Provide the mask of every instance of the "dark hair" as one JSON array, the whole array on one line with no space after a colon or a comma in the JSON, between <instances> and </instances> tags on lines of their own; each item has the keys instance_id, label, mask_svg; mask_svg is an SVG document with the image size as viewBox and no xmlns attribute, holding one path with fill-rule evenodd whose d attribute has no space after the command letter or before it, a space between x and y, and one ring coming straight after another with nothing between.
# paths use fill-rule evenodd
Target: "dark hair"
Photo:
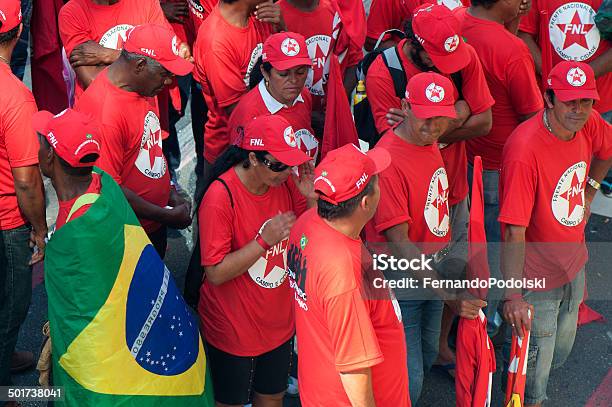
<instances>
[{"instance_id":1,"label":"dark hair","mask_svg":"<svg viewBox=\"0 0 612 407\"><path fill-rule=\"evenodd\" d=\"M272 66L268 61L264 63L261 56L260 56L250 73L249 80L249 89L252 89L258 86L258 85L264 78L260 68L261 66L268 73L270 73Z\"/></svg>"},{"instance_id":2,"label":"dark hair","mask_svg":"<svg viewBox=\"0 0 612 407\"><path fill-rule=\"evenodd\" d=\"M419 41L416 36L413 30L412 25L412 21L413 20L409 19L404 22L404 31L406 38L409 43L411 47L410 54L411 59L414 64L420 70L424 72L432 71L436 71L438 69L427 66L423 61L420 54L422 51L426 52L423 46Z\"/></svg>"},{"instance_id":3,"label":"dark hair","mask_svg":"<svg viewBox=\"0 0 612 407\"><path fill-rule=\"evenodd\" d=\"M375 175L373 176L370 181L359 194L354 197L335 205L319 198L317 205L317 210L320 217L327 220L332 220L350 216L356 209L363 198L373 193L374 190L373 183Z\"/></svg>"},{"instance_id":4,"label":"dark hair","mask_svg":"<svg viewBox=\"0 0 612 407\"><path fill-rule=\"evenodd\" d=\"M92 172L94 163L99 157L95 154L89 154L85 156L81 159L81 162L86 163L92 163L92 167L73 167L67 162L63 159L53 150L55 156L62 167L64 171L67 175L76 177L81 176L86 176ZM41 133L37 133L39 136L39 138L45 146L45 148L52 148L50 144L46 138Z\"/></svg>"},{"instance_id":5,"label":"dark hair","mask_svg":"<svg viewBox=\"0 0 612 407\"><path fill-rule=\"evenodd\" d=\"M12 29L7 32L3 33L0 34L0 45L3 45L12 41L16 38L17 38L19 30L20 25L18 25L18 26ZM0 24L0 28L2 26L1 22Z\"/></svg>"},{"instance_id":6,"label":"dark hair","mask_svg":"<svg viewBox=\"0 0 612 407\"><path fill-rule=\"evenodd\" d=\"M554 104L555 100L555 94L553 89L546 89L545 93L553 104Z\"/></svg>"},{"instance_id":7,"label":"dark hair","mask_svg":"<svg viewBox=\"0 0 612 407\"><path fill-rule=\"evenodd\" d=\"M474 6L482 7L488 10L489 9L490 9L500 0L474 0L470 3Z\"/></svg>"},{"instance_id":8,"label":"dark hair","mask_svg":"<svg viewBox=\"0 0 612 407\"><path fill-rule=\"evenodd\" d=\"M139 59L143 59L146 61L147 65L154 66L161 66L161 64L157 61L150 57L134 53L129 52L124 49L122 49L120 55L121 58L123 58L128 61L135 61Z\"/></svg>"},{"instance_id":9,"label":"dark hair","mask_svg":"<svg viewBox=\"0 0 612 407\"><path fill-rule=\"evenodd\" d=\"M204 192L212 182L237 164L241 164L242 168L248 169L250 166L249 155L252 151L257 155L259 160L263 159L268 152L264 151L253 151L247 150L232 144L214 161L212 168L212 174L207 185L205 185Z\"/></svg>"}]
</instances>

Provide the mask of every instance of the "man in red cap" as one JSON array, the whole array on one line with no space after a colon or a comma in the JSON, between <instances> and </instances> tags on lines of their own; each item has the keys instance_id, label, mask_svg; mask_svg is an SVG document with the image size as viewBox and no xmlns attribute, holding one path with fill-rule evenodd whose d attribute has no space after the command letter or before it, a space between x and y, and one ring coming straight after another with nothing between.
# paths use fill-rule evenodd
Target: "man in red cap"
<instances>
[{"instance_id":1,"label":"man in red cap","mask_svg":"<svg viewBox=\"0 0 612 407\"><path fill-rule=\"evenodd\" d=\"M100 123L102 146L98 165L115 179L122 189L153 244L163 258L165 254L167 227L184 228L191 224L190 206L170 185L167 163L162 151L162 138L158 109L155 96L170 83L174 75L187 75L194 66L179 55L178 39L168 27L146 24L128 30L127 37L119 58L99 75L78 101L74 109L93 115Z\"/></svg>"},{"instance_id":2,"label":"man in red cap","mask_svg":"<svg viewBox=\"0 0 612 407\"><path fill-rule=\"evenodd\" d=\"M67 56L77 76L75 91L76 101L83 92L103 69L115 61L119 56L126 39L127 30L137 25L151 23L170 27L160 6L159 0L76 0L68 2L61 10L58 19L61 39ZM190 58L189 47L184 42L176 45L182 57Z\"/></svg>"},{"instance_id":3,"label":"man in red cap","mask_svg":"<svg viewBox=\"0 0 612 407\"><path fill-rule=\"evenodd\" d=\"M391 131L386 132L377 145L387 149L391 156L391 167L380 175L381 198L379 208L372 221L366 228L367 242L387 242L392 244L392 253L406 259L411 259L426 256L431 259L436 270L444 269L446 260L450 268L455 264L453 256L448 254L452 231L451 216L449 209L449 182L437 141L449 128L457 117L455 97L456 89L447 77L432 72L415 74L408 83L406 97L402 102L403 113L406 119ZM416 404L420 395L424 374L432 365L438 355L443 302L427 290L395 290L402 312L408 351L408 365L411 401ZM448 305L459 315L472 319L477 315L479 307L485 305L481 300L473 301L447 301ZM403 279L407 273L390 270L387 276L394 279ZM417 278L430 277L434 271L427 270L414 273ZM444 291L435 291L438 296L446 299Z\"/></svg>"},{"instance_id":4,"label":"man in red cap","mask_svg":"<svg viewBox=\"0 0 612 407\"><path fill-rule=\"evenodd\" d=\"M495 102L490 93L478 55L471 45L465 43L461 35L460 24L449 9L442 5L423 4L415 12L411 24L406 25L406 39L376 58L367 72L366 86L378 133L382 134L390 129L392 125L387 116L390 108L400 108L405 85L394 83L388 65L400 70L405 77L405 83L416 74L426 71L438 71L452 80L458 93L455 103L456 115L440 138L440 150L448 176L448 203L450 210L453 250L453 257L464 258L467 238L468 204L468 189L466 145L465 140L486 135L492 126L491 109ZM447 344L453 316L447 308L443 318L439 364L448 369L451 375L454 361L454 354ZM462 267L459 263L455 268L458 272Z\"/></svg>"},{"instance_id":5,"label":"man in red cap","mask_svg":"<svg viewBox=\"0 0 612 407\"><path fill-rule=\"evenodd\" d=\"M246 126L254 118L262 115L277 114L283 116L291 125L295 131L296 140L300 149L308 154L311 158L316 159L319 145L319 140L315 138L311 123L312 103L312 96L304 86L312 64L303 35L291 32L283 32L271 35L265 42L263 49L261 71L263 78L258 85L242 98L230 117L228 127L230 132L229 136L232 141L238 139Z\"/></svg>"},{"instance_id":6,"label":"man in red cap","mask_svg":"<svg viewBox=\"0 0 612 407\"><path fill-rule=\"evenodd\" d=\"M540 406L547 397L546 392L550 370L563 364L571 351L576 334L578 309L583 297L585 280L584 269L588 255L585 243L584 229L588 219L590 204L601 180L612 164L612 129L593 108L593 103L599 99L593 69L585 63L564 60L552 69L548 79L548 88L545 95L546 109L519 126L510 136L504 148L500 188L501 205L499 220L504 226L504 250L502 258L502 269L505 279L543 279L542 285L531 290L505 289L504 317L513 328L516 335L521 337L523 325L532 331L527 368L525 394L525 406ZM508 370L511 337L507 334L504 352L504 373ZM533 321L528 316L529 308L534 311Z\"/></svg>"},{"instance_id":7,"label":"man in red cap","mask_svg":"<svg viewBox=\"0 0 612 407\"><path fill-rule=\"evenodd\" d=\"M0 172L0 386L10 386L10 371L16 372L32 366L34 359L32 353L14 352L20 326L26 318L31 296L31 265L43 259L47 231L43 185L38 167L36 135L32 129L31 118L37 109L33 96L23 83L11 73L10 65L11 56L22 30L22 18L19 0L0 0ZM29 245L30 241L38 246L38 252L33 255Z\"/></svg>"},{"instance_id":8,"label":"man in red cap","mask_svg":"<svg viewBox=\"0 0 612 407\"><path fill-rule=\"evenodd\" d=\"M400 314L393 295L388 288L374 290L376 278L371 259L360 238L361 231L375 213L380 196L377 176L389 166L390 158L387 151L376 147L365 154L354 145L346 145L329 153L316 169L314 187L319 196L317 207L309 210L297 220L291 231L289 240L288 261L290 284L294 291L297 338L300 358L298 368L301 401L303 405L329 406L335 405L407 407L411 405L408 393L408 374L405 362L406 350Z\"/></svg>"}]
</instances>

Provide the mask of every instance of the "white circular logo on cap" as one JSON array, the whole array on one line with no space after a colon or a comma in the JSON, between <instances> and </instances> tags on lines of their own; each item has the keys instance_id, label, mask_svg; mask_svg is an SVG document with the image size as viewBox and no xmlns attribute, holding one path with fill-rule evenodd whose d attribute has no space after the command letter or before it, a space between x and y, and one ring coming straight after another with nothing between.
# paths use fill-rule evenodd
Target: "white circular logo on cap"
<instances>
[{"instance_id":1,"label":"white circular logo on cap","mask_svg":"<svg viewBox=\"0 0 612 407\"><path fill-rule=\"evenodd\" d=\"M295 39L291 38L287 38L282 42L281 47L281 49L284 54L288 56L292 57L298 54L300 50L300 47L298 43Z\"/></svg>"},{"instance_id":2,"label":"white circular logo on cap","mask_svg":"<svg viewBox=\"0 0 612 407\"><path fill-rule=\"evenodd\" d=\"M284 131L284 137L285 141L290 147L294 147L294 149L297 145L297 142L295 134L291 126L288 126Z\"/></svg>"},{"instance_id":3,"label":"white circular logo on cap","mask_svg":"<svg viewBox=\"0 0 612 407\"><path fill-rule=\"evenodd\" d=\"M179 55L178 39L177 36L174 36L172 40L172 49L173 53L177 56Z\"/></svg>"},{"instance_id":4,"label":"white circular logo on cap","mask_svg":"<svg viewBox=\"0 0 612 407\"><path fill-rule=\"evenodd\" d=\"M573 68L571 68L568 72L566 77L569 84L575 87L579 87L585 84L586 80L586 76L585 72L581 69L577 67Z\"/></svg>"},{"instance_id":5,"label":"white circular logo on cap","mask_svg":"<svg viewBox=\"0 0 612 407\"><path fill-rule=\"evenodd\" d=\"M444 93L445 95L444 89L440 86L432 82L430 85L428 85L425 91L427 99L435 103L439 103L440 102L444 99Z\"/></svg>"},{"instance_id":6,"label":"white circular logo on cap","mask_svg":"<svg viewBox=\"0 0 612 407\"><path fill-rule=\"evenodd\" d=\"M458 35L454 35L454 36L449 37L445 40L444 45L445 50L449 53L450 53L454 52L457 48L459 44L459 39Z\"/></svg>"}]
</instances>

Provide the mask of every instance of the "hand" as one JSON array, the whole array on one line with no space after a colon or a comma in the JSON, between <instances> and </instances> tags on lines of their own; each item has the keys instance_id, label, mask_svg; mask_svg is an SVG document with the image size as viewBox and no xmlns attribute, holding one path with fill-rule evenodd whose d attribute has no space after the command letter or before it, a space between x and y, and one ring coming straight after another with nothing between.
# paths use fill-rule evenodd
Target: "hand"
<instances>
[{"instance_id":1,"label":"hand","mask_svg":"<svg viewBox=\"0 0 612 407\"><path fill-rule=\"evenodd\" d=\"M528 14L531 8L532 4L532 0L522 0L519 7L519 11L518 15L520 16L523 15Z\"/></svg>"},{"instance_id":2,"label":"hand","mask_svg":"<svg viewBox=\"0 0 612 407\"><path fill-rule=\"evenodd\" d=\"M291 211L277 215L266 223L261 233L261 236L265 242L272 246L287 238L296 219L295 214Z\"/></svg>"},{"instance_id":3,"label":"hand","mask_svg":"<svg viewBox=\"0 0 612 407\"><path fill-rule=\"evenodd\" d=\"M190 226L192 222L191 211L191 206L188 202L184 202L170 209L166 209L166 220L165 224L172 228L179 229L184 229Z\"/></svg>"},{"instance_id":4,"label":"hand","mask_svg":"<svg viewBox=\"0 0 612 407\"><path fill-rule=\"evenodd\" d=\"M271 0L266 1L256 6L255 16L259 21L275 25L280 30L286 30L286 27L279 4L275 3Z\"/></svg>"},{"instance_id":5,"label":"hand","mask_svg":"<svg viewBox=\"0 0 612 407\"><path fill-rule=\"evenodd\" d=\"M455 103L455 107L457 115L457 117L454 121L459 125L456 127L461 127L469 118L471 114L471 110L469 106L465 100L460 100Z\"/></svg>"},{"instance_id":6,"label":"hand","mask_svg":"<svg viewBox=\"0 0 612 407\"><path fill-rule=\"evenodd\" d=\"M455 300L447 300L446 302L453 311L458 315L463 318L470 319L474 319L479 316L479 311L483 308L487 306L486 302L480 299L471 297L469 298L459 298Z\"/></svg>"},{"instance_id":7,"label":"hand","mask_svg":"<svg viewBox=\"0 0 612 407\"><path fill-rule=\"evenodd\" d=\"M511 326L515 335L522 338L523 336L523 325L527 331L531 330L531 319L533 316L534 309L532 305L524 301L522 297L510 299L504 302L503 313L504 318Z\"/></svg>"},{"instance_id":8,"label":"hand","mask_svg":"<svg viewBox=\"0 0 612 407\"><path fill-rule=\"evenodd\" d=\"M183 23L185 18L189 16L189 11L188 6L186 2L165 2L161 3L161 7L166 18L171 22L178 23Z\"/></svg>"},{"instance_id":9,"label":"hand","mask_svg":"<svg viewBox=\"0 0 612 407\"><path fill-rule=\"evenodd\" d=\"M111 65L120 55L120 51L104 47L93 41L88 41L81 44L74 48L69 58L70 63L73 68L81 66Z\"/></svg>"},{"instance_id":10,"label":"hand","mask_svg":"<svg viewBox=\"0 0 612 407\"><path fill-rule=\"evenodd\" d=\"M32 230L30 234L30 247L32 248L37 247L31 258L28 264L31 265L38 263L44 259L46 243L46 238L47 232L46 230L39 232Z\"/></svg>"},{"instance_id":11,"label":"hand","mask_svg":"<svg viewBox=\"0 0 612 407\"><path fill-rule=\"evenodd\" d=\"M395 126L400 123L404 120L406 119L406 115L402 109L392 108L391 107L386 115L387 121L387 122L391 127Z\"/></svg>"},{"instance_id":12,"label":"hand","mask_svg":"<svg viewBox=\"0 0 612 407\"><path fill-rule=\"evenodd\" d=\"M292 173L292 177L296 186L302 195L307 199L318 199L318 194L315 193L314 188L314 164L312 160L311 160L299 166L299 176L296 176L295 173Z\"/></svg>"},{"instance_id":13,"label":"hand","mask_svg":"<svg viewBox=\"0 0 612 407\"><path fill-rule=\"evenodd\" d=\"M191 208L191 202L182 195L178 193L174 187L171 187L168 203L169 206L174 207L184 204L190 205L189 206L190 210Z\"/></svg>"},{"instance_id":14,"label":"hand","mask_svg":"<svg viewBox=\"0 0 612 407\"><path fill-rule=\"evenodd\" d=\"M194 58L192 57L190 48L188 44L184 42L182 42L179 46L179 56L187 61L192 63L194 62Z\"/></svg>"}]
</instances>

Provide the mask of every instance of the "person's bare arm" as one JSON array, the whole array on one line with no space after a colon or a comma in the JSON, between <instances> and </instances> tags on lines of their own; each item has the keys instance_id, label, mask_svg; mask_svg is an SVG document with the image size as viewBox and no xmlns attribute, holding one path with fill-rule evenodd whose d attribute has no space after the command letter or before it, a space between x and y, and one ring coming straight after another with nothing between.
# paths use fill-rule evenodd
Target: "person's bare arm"
<instances>
[{"instance_id":1,"label":"person's bare arm","mask_svg":"<svg viewBox=\"0 0 612 407\"><path fill-rule=\"evenodd\" d=\"M487 135L490 132L492 124L492 116L491 109L488 109L481 113L473 115L469 114L468 118L458 127L452 128L439 139L440 143L449 143L464 140L468 140L473 138ZM464 101L460 100L457 104L462 103L468 104Z\"/></svg>"},{"instance_id":2,"label":"person's bare arm","mask_svg":"<svg viewBox=\"0 0 612 407\"><path fill-rule=\"evenodd\" d=\"M372 376L370 367L349 372L344 372L340 373L340 376L343 387L353 407L375 407L375 402L372 385Z\"/></svg>"},{"instance_id":3,"label":"person's bare arm","mask_svg":"<svg viewBox=\"0 0 612 407\"><path fill-rule=\"evenodd\" d=\"M31 166L12 168L11 170L14 180L15 190L19 208L33 228L32 237L33 242L38 247L39 251L32 256L31 264L41 261L44 257L45 239L47 232L44 191L42 179L39 168L36 164Z\"/></svg>"},{"instance_id":4,"label":"person's bare arm","mask_svg":"<svg viewBox=\"0 0 612 407\"><path fill-rule=\"evenodd\" d=\"M70 62L76 74L79 81L85 90L100 72L107 66L113 63L120 56L120 51L104 47L92 41L88 41L75 47L70 56Z\"/></svg>"},{"instance_id":5,"label":"person's bare arm","mask_svg":"<svg viewBox=\"0 0 612 407\"><path fill-rule=\"evenodd\" d=\"M518 32L518 37L524 41L528 48L533 58L535 66L536 74L541 75L542 73L542 56L540 47L537 43L535 38L532 34L521 31Z\"/></svg>"},{"instance_id":6,"label":"person's bare arm","mask_svg":"<svg viewBox=\"0 0 612 407\"><path fill-rule=\"evenodd\" d=\"M356 77L357 65L350 67L346 69L345 74L343 80L343 84L348 98L350 103L351 96L353 91L357 84L357 75Z\"/></svg>"},{"instance_id":7,"label":"person's bare arm","mask_svg":"<svg viewBox=\"0 0 612 407\"><path fill-rule=\"evenodd\" d=\"M138 218L142 218L158 222L171 227L179 229L183 229L187 227L191 224L191 209L188 202L183 202L176 206L170 209L158 206L145 200L127 187L121 186L123 192Z\"/></svg>"},{"instance_id":8,"label":"person's bare arm","mask_svg":"<svg viewBox=\"0 0 612 407\"><path fill-rule=\"evenodd\" d=\"M521 115L518 116L518 121L521 123L529 119L534 116L534 115L538 113L538 111L535 111L527 114Z\"/></svg>"},{"instance_id":9,"label":"person's bare arm","mask_svg":"<svg viewBox=\"0 0 612 407\"><path fill-rule=\"evenodd\" d=\"M608 172L612 165L612 158L607 160L603 160L593 157L589 171L588 176L599 183L601 182ZM587 182L585 189L585 200L586 198L585 206L587 218L590 216L590 206L595 196L597 191L591 186Z\"/></svg>"},{"instance_id":10,"label":"person's bare arm","mask_svg":"<svg viewBox=\"0 0 612 407\"><path fill-rule=\"evenodd\" d=\"M605 52L599 56L589 63L595 74L595 77L598 78L608 73L612 72L612 47Z\"/></svg>"}]
</instances>

